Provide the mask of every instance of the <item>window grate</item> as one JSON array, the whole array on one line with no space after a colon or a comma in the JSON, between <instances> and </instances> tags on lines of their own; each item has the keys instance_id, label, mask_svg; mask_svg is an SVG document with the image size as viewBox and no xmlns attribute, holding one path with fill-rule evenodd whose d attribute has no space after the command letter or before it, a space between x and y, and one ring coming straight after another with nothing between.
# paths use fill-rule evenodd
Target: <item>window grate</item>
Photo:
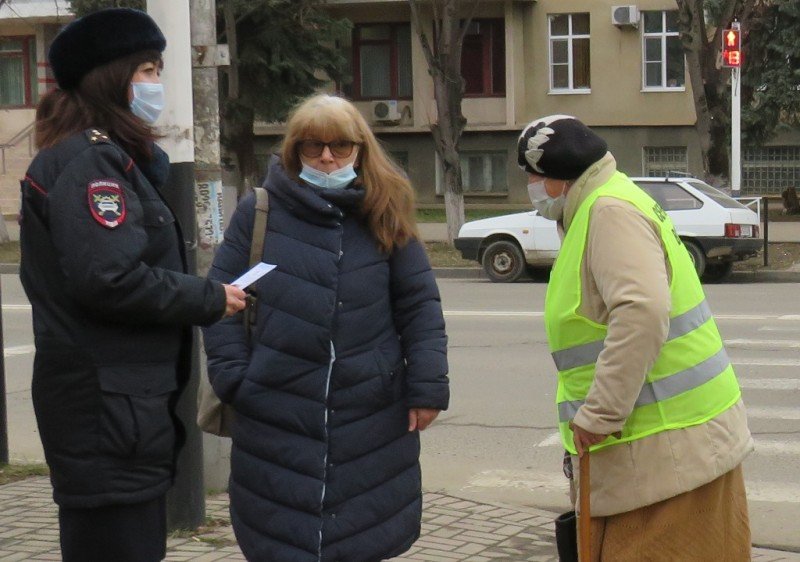
<instances>
[{"instance_id":1,"label":"window grate","mask_svg":"<svg viewBox=\"0 0 800 562\"><path fill-rule=\"evenodd\" d=\"M688 149L684 146L671 146L667 147L644 147L643 164L643 175L650 177L660 177L670 175L676 172L683 174L688 173Z\"/></svg>"},{"instance_id":2,"label":"window grate","mask_svg":"<svg viewBox=\"0 0 800 562\"><path fill-rule=\"evenodd\" d=\"M775 146L773 147L744 147L742 162L742 188L750 194L767 195L779 194L787 188L792 187L800 188L800 146Z\"/></svg>"}]
</instances>

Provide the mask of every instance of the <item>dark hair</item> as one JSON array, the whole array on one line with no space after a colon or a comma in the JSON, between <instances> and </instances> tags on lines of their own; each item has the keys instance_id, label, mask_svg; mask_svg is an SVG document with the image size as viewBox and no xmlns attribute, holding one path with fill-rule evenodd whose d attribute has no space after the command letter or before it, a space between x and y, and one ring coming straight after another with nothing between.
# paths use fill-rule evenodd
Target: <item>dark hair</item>
<instances>
[{"instance_id":1,"label":"dark hair","mask_svg":"<svg viewBox=\"0 0 800 562\"><path fill-rule=\"evenodd\" d=\"M72 135L89 128L98 128L109 134L112 140L136 161L147 161L152 155L151 144L158 136L152 127L134 115L129 108L129 87L136 69L145 62L152 62L161 65L161 55L157 50L139 52L115 60L93 69L84 76L77 88L70 90L53 89L41 99L36 112L35 140L38 148L52 147Z\"/></svg>"}]
</instances>

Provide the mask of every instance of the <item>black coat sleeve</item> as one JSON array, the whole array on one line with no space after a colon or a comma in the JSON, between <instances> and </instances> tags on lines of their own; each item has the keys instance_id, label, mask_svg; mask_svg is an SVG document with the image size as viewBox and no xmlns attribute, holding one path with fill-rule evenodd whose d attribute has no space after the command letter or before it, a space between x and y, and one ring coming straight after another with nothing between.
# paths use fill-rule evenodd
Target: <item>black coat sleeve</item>
<instances>
[{"instance_id":1,"label":"black coat sleeve","mask_svg":"<svg viewBox=\"0 0 800 562\"><path fill-rule=\"evenodd\" d=\"M393 311L396 327L400 335L407 366L408 406L446 410L449 403L449 390L447 354L447 339L439 292L433 273L423 246L418 240L414 239L402 248L395 249L390 257L391 293Z\"/></svg>"},{"instance_id":2,"label":"black coat sleeve","mask_svg":"<svg viewBox=\"0 0 800 562\"><path fill-rule=\"evenodd\" d=\"M243 378L250 361L250 349L244 329L242 314L236 314L202 330L207 358L209 379L216 393L223 402L231 402ZM223 282L230 282L249 269L249 258L255 210L255 196L251 194L241 200L226 230L224 240L216 254L208 277Z\"/></svg>"},{"instance_id":3,"label":"black coat sleeve","mask_svg":"<svg viewBox=\"0 0 800 562\"><path fill-rule=\"evenodd\" d=\"M88 148L75 157L61 174L48 194L48 221L59 265L66 279L65 289L88 314L121 322L136 324L208 324L220 318L225 311L225 295L222 285L183 272L148 266L144 257L151 249L144 224L142 201L130 182L123 163L123 153L114 145L100 144ZM126 210L124 220L115 228L107 228L93 218L88 197L88 184L99 179L113 182L121 188Z\"/></svg>"}]
</instances>

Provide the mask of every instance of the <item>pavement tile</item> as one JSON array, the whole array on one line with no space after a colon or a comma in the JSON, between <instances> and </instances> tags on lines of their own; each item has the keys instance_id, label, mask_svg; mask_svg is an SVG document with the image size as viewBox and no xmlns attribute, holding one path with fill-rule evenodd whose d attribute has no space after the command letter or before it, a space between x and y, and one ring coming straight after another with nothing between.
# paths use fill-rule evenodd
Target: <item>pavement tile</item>
<instances>
[{"instance_id":1,"label":"pavement tile","mask_svg":"<svg viewBox=\"0 0 800 562\"><path fill-rule=\"evenodd\" d=\"M557 562L554 540L554 518L556 514L534 508L479 503L434 492L424 494L423 532L420 540L403 556L392 559L393 562ZM37 562L60 561L56 506L52 502L49 480L44 476L0 487L0 562L32 561ZM208 517L217 521L217 525L201 529L193 536L169 537L166 562L246 562L235 543L228 512L228 497L225 493L207 497L206 512ZM754 547L752 560L756 562L800 562L800 554Z\"/></svg>"}]
</instances>

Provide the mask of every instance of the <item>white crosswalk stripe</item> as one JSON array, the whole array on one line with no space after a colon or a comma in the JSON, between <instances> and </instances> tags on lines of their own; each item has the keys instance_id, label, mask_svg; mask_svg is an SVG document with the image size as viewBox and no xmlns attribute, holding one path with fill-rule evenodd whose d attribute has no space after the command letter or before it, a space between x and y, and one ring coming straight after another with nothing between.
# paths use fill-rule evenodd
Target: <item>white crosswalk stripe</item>
<instances>
[{"instance_id":1,"label":"white crosswalk stripe","mask_svg":"<svg viewBox=\"0 0 800 562\"><path fill-rule=\"evenodd\" d=\"M501 488L514 489L522 491L545 491L565 493L568 488L567 479L557 471L546 472L529 470L487 470L475 474L471 477L466 488ZM749 501L755 501L800 504L800 483L763 481L752 479L746 479L747 496Z\"/></svg>"},{"instance_id":2,"label":"white crosswalk stripe","mask_svg":"<svg viewBox=\"0 0 800 562\"><path fill-rule=\"evenodd\" d=\"M761 406L752 406L748 404L747 407L747 415L749 419L765 419L788 420L800 420L800 404L795 407Z\"/></svg>"}]
</instances>

